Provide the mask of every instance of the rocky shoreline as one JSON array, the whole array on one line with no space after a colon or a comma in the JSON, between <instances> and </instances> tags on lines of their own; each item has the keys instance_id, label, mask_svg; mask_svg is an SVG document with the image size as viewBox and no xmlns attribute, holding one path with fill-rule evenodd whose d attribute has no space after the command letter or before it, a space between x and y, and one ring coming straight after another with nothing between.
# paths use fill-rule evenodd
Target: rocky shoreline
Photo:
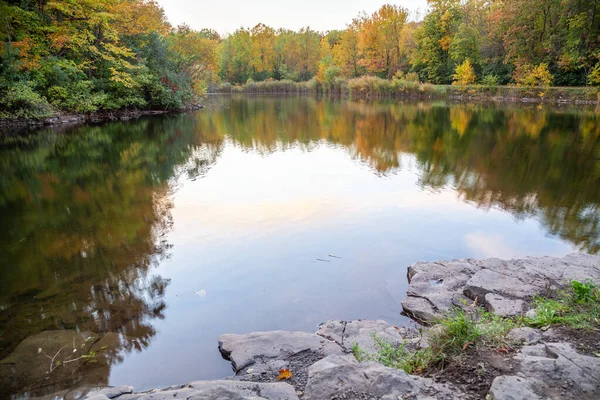
<instances>
[{"instance_id":1,"label":"rocky shoreline","mask_svg":"<svg viewBox=\"0 0 600 400\"><path fill-rule=\"evenodd\" d=\"M580 335L558 327L543 329L520 327L512 329L506 337L513 345L509 350L465 352L460 369L416 376L375 362L358 362L353 352L357 347L376 352L375 336L391 344L427 348L429 333L436 328L395 327L384 321L357 320L353 321L329 321L320 325L316 333L278 331L222 335L219 340L219 350L232 364L235 376L215 381L200 381L164 389L135 393L131 387L68 390L55 394L59 398L104 400L192 399L411 399L472 399L481 398L497 400L535 399L600 399L600 332L594 331ZM502 316L521 316L534 312L533 298L559 288L572 280L600 282L600 257L581 254L572 254L562 258L543 257L508 260L491 259L483 260L464 259L445 262L421 262L408 267L409 286L403 308L408 315L427 325L453 308L466 309L484 307ZM278 381L279 370L290 370L294 375L286 381Z\"/></svg>"},{"instance_id":2,"label":"rocky shoreline","mask_svg":"<svg viewBox=\"0 0 600 400\"><path fill-rule=\"evenodd\" d=\"M39 119L14 119L0 118L0 134L17 134L22 131L34 128L57 126L73 126L88 122L97 123L111 121L126 121L146 116L161 115L199 110L205 107L199 104L192 104L181 110L120 110L82 114L61 114Z\"/></svg>"}]
</instances>

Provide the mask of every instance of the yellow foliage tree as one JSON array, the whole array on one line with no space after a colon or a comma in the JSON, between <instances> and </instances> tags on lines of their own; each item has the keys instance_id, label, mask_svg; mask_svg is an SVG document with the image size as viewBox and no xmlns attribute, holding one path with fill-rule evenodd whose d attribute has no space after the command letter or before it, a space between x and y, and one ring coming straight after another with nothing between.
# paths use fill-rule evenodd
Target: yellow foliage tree
<instances>
[{"instance_id":1,"label":"yellow foliage tree","mask_svg":"<svg viewBox=\"0 0 600 400\"><path fill-rule=\"evenodd\" d=\"M455 73L453 76L453 85L466 85L473 84L476 80L476 76L472 65L469 59L466 59L464 62L456 67Z\"/></svg>"},{"instance_id":2,"label":"yellow foliage tree","mask_svg":"<svg viewBox=\"0 0 600 400\"><path fill-rule=\"evenodd\" d=\"M518 86L550 86L553 80L553 76L548 69L548 64L542 63L536 66L532 66L531 64L518 64L514 72L513 77Z\"/></svg>"}]
</instances>

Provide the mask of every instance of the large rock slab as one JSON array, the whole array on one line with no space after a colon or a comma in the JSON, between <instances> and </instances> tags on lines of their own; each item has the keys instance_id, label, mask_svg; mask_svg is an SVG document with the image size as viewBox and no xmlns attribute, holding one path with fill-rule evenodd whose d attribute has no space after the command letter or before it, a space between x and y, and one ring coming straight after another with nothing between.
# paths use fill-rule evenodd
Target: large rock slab
<instances>
[{"instance_id":1,"label":"large rock slab","mask_svg":"<svg viewBox=\"0 0 600 400\"><path fill-rule=\"evenodd\" d=\"M343 356L337 355L331 355L315 363L309 370L309 377L304 394L303 399L310 400L339 399L435 399L441 400L448 399L461 399L461 392L449 385L435 383L433 380L409 375L403 371L390 368L374 363L359 363L350 355Z\"/></svg>"},{"instance_id":2,"label":"large rock slab","mask_svg":"<svg viewBox=\"0 0 600 400\"><path fill-rule=\"evenodd\" d=\"M561 258L546 257L503 260L493 258L484 260L464 259L440 262L421 262L411 265L408 270L409 287L407 291L407 297L402 303L404 311L410 316L424 323L431 323L455 306L461 307L475 301L503 315L516 315L525 313L529 308L530 300L536 295L545 293L550 289L557 288L566 284L572 280L600 282L600 257L582 254L571 254Z\"/></svg>"},{"instance_id":3,"label":"large rock slab","mask_svg":"<svg viewBox=\"0 0 600 400\"><path fill-rule=\"evenodd\" d=\"M514 300L509 299L501 295L492 293L488 293L484 296L486 308L489 311L504 317L510 317L519 315L523 315L524 312L528 307L526 302L518 299Z\"/></svg>"},{"instance_id":4,"label":"large rock slab","mask_svg":"<svg viewBox=\"0 0 600 400\"><path fill-rule=\"evenodd\" d=\"M490 396L493 400L560 399L594 400L600 398L600 358L580 354L568 343L559 342L555 343L542 343L526 346L515 356L516 366L516 375L495 377L489 392ZM530 337L532 332L512 332L512 336L521 336Z\"/></svg>"},{"instance_id":5,"label":"large rock slab","mask_svg":"<svg viewBox=\"0 0 600 400\"><path fill-rule=\"evenodd\" d=\"M323 357L330 354L340 354L344 351L338 344L333 341L314 334L303 332L272 331L268 332L256 332L242 335L234 334L224 334L219 339L219 351L230 360L236 373L253 366L257 368L272 361L278 361L277 366L283 365L281 362L295 355L308 352L317 354Z\"/></svg>"},{"instance_id":6,"label":"large rock slab","mask_svg":"<svg viewBox=\"0 0 600 400\"><path fill-rule=\"evenodd\" d=\"M533 381L519 376L498 376L492 383L489 393L491 400L542 400L544 399L537 394L546 388L544 383L542 382Z\"/></svg>"},{"instance_id":7,"label":"large rock slab","mask_svg":"<svg viewBox=\"0 0 600 400\"><path fill-rule=\"evenodd\" d=\"M124 394L111 398L115 400L164 400L183 399L206 400L222 399L233 400L299 400L296 392L292 386L286 383L265 383L243 382L232 380L216 380L212 381L199 381L180 386L163 389L137 393ZM88 397L84 397L85 400L107 399L106 395L96 392L90 392Z\"/></svg>"},{"instance_id":8,"label":"large rock slab","mask_svg":"<svg viewBox=\"0 0 600 400\"><path fill-rule=\"evenodd\" d=\"M600 358L579 354L569 343L559 342L557 343L542 343L523 347L520 353L514 359L519 362L518 370L528 379L545 382L548 386L544 394L546 398L581 399L600 399Z\"/></svg>"},{"instance_id":9,"label":"large rock slab","mask_svg":"<svg viewBox=\"0 0 600 400\"><path fill-rule=\"evenodd\" d=\"M397 345L410 341L415 341L419 339L419 334L417 330L404 327L399 327L393 326L382 320L356 320L352 321L329 321L320 325L316 335L332 340L340 345L346 352L351 352L355 344L359 346L362 350L372 353L376 351L375 341L374 336L386 342Z\"/></svg>"}]
</instances>

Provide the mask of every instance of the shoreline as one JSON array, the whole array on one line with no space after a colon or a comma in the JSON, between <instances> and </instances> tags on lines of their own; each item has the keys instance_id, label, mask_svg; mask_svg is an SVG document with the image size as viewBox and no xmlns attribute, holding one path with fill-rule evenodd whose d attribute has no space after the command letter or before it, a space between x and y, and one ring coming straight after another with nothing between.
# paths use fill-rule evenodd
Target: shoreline
<instances>
[{"instance_id":1,"label":"shoreline","mask_svg":"<svg viewBox=\"0 0 600 400\"><path fill-rule=\"evenodd\" d=\"M518 96L505 94L493 94L494 88L479 87L473 92L464 87L457 87L449 85L437 85L446 89L442 93L406 92L382 95L365 93L351 94L332 91L328 92L294 91L250 91L210 92L206 94L207 98L211 97L240 95L245 96L313 96L319 98L325 98L347 100L375 101L380 100L413 101L433 101L440 100L447 101L451 104L497 104L559 107L564 106L586 106L590 107L600 105L600 92L597 101L574 96L565 98L539 95L547 90L575 90L582 89L588 91L594 90L589 88L525 88L504 86L496 88L506 91L518 91L523 92L527 95ZM14 135L45 127L70 127L88 123L96 123L116 121L128 121L147 116L179 114L211 107L210 105L192 104L183 109L169 110L131 110L127 109L83 114L76 114L62 113L39 119L32 118L18 119L0 118L0 135Z\"/></svg>"},{"instance_id":2,"label":"shoreline","mask_svg":"<svg viewBox=\"0 0 600 400\"><path fill-rule=\"evenodd\" d=\"M388 343L396 348L420 351L435 348L443 317L453 310L460 310L466 315L476 314L485 309L499 318L529 318L536 313L536 298L565 287L567 283L577 280L600 284L600 256L573 253L562 258L545 257L504 260L496 259L462 259L434 262L419 262L408 267L407 278L410 284L401 308L416 321L426 323L419 328L393 326L384 321L360 320L323 322L316 333L276 331L221 335L217 346L222 355L231 362L235 375L220 380L202 381L136 393L131 386L69 389L40 398L58 397L97 400L143 400L179 397L212 398L308 399L372 399L389 398L480 399L507 400L517 398L540 399L593 399L600 395L600 329L579 331L556 324L543 327L509 326L498 343L477 345L467 342L460 352L441 370L421 370L412 376L398 367L390 368L381 357L381 343ZM293 375L285 380L278 379L278 374L287 369ZM377 355L378 359L360 359L362 353Z\"/></svg>"},{"instance_id":3,"label":"shoreline","mask_svg":"<svg viewBox=\"0 0 600 400\"><path fill-rule=\"evenodd\" d=\"M8 135L13 134L18 134L23 131L45 127L68 126L74 126L86 123L97 123L113 121L127 121L146 116L162 115L183 113L202 109L206 106L198 104L193 104L183 109L177 110L127 110L129 109L81 114L59 114L39 119L14 119L0 118L0 134Z\"/></svg>"}]
</instances>

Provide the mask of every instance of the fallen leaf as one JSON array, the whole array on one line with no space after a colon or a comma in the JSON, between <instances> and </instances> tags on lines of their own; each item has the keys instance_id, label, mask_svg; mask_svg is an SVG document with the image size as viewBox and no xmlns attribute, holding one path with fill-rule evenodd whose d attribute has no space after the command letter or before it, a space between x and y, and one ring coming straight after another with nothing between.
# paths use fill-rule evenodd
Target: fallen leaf
<instances>
[{"instance_id":1,"label":"fallen leaf","mask_svg":"<svg viewBox=\"0 0 600 400\"><path fill-rule=\"evenodd\" d=\"M470 342L467 341L463 346L462 351L465 351L468 347L470 343Z\"/></svg>"},{"instance_id":2,"label":"fallen leaf","mask_svg":"<svg viewBox=\"0 0 600 400\"><path fill-rule=\"evenodd\" d=\"M474 300L474 301L471 306L473 307L477 306L478 302L478 296L476 296Z\"/></svg>"},{"instance_id":3,"label":"fallen leaf","mask_svg":"<svg viewBox=\"0 0 600 400\"><path fill-rule=\"evenodd\" d=\"M292 374L290 370L288 369L284 369L277 371L280 373L277 379L279 380L286 379L290 379L292 376Z\"/></svg>"},{"instance_id":4,"label":"fallen leaf","mask_svg":"<svg viewBox=\"0 0 600 400\"><path fill-rule=\"evenodd\" d=\"M509 351L509 349L508 348L503 346L503 347L498 348L497 351L501 353L507 354Z\"/></svg>"}]
</instances>

